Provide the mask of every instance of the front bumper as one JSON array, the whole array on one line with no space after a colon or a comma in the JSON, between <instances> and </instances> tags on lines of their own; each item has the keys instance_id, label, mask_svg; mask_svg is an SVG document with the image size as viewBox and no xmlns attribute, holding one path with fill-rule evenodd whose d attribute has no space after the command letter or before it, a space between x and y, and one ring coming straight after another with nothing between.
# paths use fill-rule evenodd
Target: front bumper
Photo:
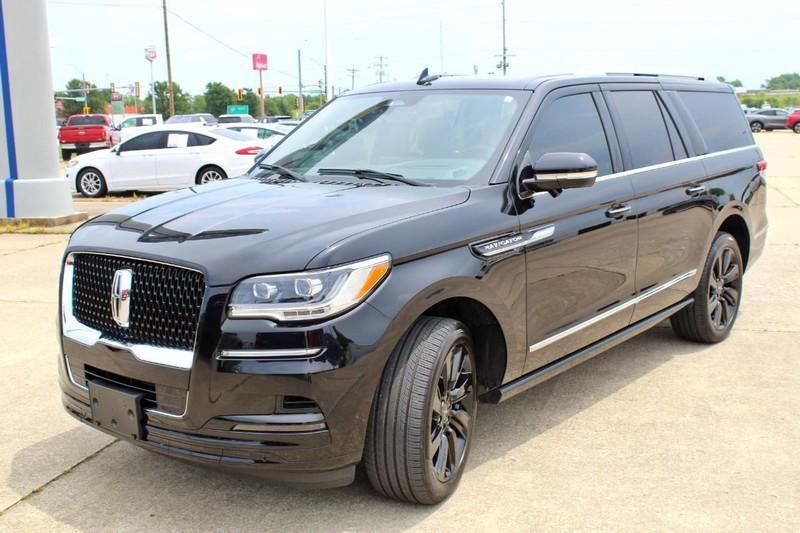
<instances>
[{"instance_id":1,"label":"front bumper","mask_svg":"<svg viewBox=\"0 0 800 533\"><path fill-rule=\"evenodd\" d=\"M210 287L205 294L192 366L185 369L144 362L136 357L135 351L114 343L84 344L66 336L62 338L63 355L58 360L63 405L70 414L85 423L150 450L177 458L295 484L338 487L353 482L354 466L360 461L373 395L394 342L382 337L389 324L388 318L367 303L345 315L321 325L281 327L264 320L227 320L223 315L229 287ZM142 439L120 434L93 421L88 379L144 391L148 397L140 412ZM221 352L256 351L269 347L287 349L314 348L312 357L277 360L220 359Z\"/></svg>"}]
</instances>

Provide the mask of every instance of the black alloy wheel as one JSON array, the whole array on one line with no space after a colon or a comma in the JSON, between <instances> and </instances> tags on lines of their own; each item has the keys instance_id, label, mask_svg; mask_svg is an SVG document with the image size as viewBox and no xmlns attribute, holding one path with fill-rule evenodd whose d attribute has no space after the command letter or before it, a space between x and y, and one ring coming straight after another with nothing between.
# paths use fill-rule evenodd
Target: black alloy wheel
<instances>
[{"instance_id":1,"label":"black alloy wheel","mask_svg":"<svg viewBox=\"0 0 800 533\"><path fill-rule=\"evenodd\" d=\"M678 336L688 340L706 343L715 343L724 340L730 333L738 314L742 296L744 262L736 239L728 233L719 232L715 238L705 263L701 278L693 294L693 303L684 308L670 318L673 329Z\"/></svg>"}]
</instances>

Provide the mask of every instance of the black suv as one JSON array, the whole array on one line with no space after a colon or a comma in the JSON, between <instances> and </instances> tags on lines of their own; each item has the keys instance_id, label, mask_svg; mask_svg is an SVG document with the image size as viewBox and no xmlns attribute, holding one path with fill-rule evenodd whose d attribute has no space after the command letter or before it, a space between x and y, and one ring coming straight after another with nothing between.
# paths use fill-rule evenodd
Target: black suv
<instances>
[{"instance_id":1,"label":"black suv","mask_svg":"<svg viewBox=\"0 0 800 533\"><path fill-rule=\"evenodd\" d=\"M691 78L628 74L591 77L556 76L525 79L422 76L418 82L376 85L337 98L297 128L242 177L152 197L90 220L74 233L65 254L61 284L61 385L66 411L92 426L169 456L301 484L336 486L350 483L360 462L376 490L398 499L429 504L451 495L464 469L480 402L499 403L669 318L678 336L705 344L721 341L730 333L741 301L743 272L763 251L767 226L765 164L730 86Z\"/></svg>"}]
</instances>

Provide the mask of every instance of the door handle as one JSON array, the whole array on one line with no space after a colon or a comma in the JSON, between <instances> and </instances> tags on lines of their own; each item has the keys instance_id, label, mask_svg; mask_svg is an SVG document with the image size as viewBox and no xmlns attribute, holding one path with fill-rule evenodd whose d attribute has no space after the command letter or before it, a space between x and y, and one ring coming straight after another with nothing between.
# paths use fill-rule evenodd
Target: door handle
<instances>
[{"instance_id":1,"label":"door handle","mask_svg":"<svg viewBox=\"0 0 800 533\"><path fill-rule=\"evenodd\" d=\"M687 195L694 196L702 194L706 192L706 187L702 185L698 185L694 186L691 186L686 189L685 192Z\"/></svg>"},{"instance_id":2,"label":"door handle","mask_svg":"<svg viewBox=\"0 0 800 533\"><path fill-rule=\"evenodd\" d=\"M612 207L608 209L605 213L607 217L612 218L620 218L626 213L631 211L631 205L619 205L621 206Z\"/></svg>"}]
</instances>

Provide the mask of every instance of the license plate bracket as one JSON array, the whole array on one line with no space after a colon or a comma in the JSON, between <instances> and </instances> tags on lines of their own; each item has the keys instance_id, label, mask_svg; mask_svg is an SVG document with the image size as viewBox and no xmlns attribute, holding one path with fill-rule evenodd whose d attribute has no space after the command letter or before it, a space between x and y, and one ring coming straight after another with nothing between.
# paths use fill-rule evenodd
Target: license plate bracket
<instances>
[{"instance_id":1,"label":"license plate bracket","mask_svg":"<svg viewBox=\"0 0 800 533\"><path fill-rule=\"evenodd\" d=\"M95 424L107 430L131 439L142 440L141 413L141 402L144 394L103 382L91 380L88 383L92 414L92 418Z\"/></svg>"}]
</instances>

